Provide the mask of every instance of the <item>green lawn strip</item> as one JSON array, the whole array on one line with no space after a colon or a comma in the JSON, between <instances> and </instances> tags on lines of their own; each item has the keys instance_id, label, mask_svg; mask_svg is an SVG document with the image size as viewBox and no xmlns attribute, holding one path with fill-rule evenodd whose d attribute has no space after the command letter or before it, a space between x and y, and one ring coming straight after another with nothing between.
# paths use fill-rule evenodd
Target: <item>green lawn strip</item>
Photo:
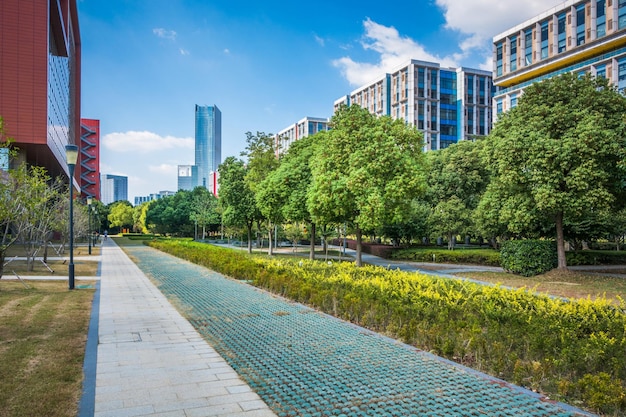
<instances>
[{"instance_id":1,"label":"green lawn strip","mask_svg":"<svg viewBox=\"0 0 626 417\"><path fill-rule=\"evenodd\" d=\"M55 417L76 415L82 388L82 371L86 338L94 290L82 290L68 291L65 282L29 282L30 289L26 289L18 282L0 281L0 417L42 416Z\"/></svg>"}]
</instances>

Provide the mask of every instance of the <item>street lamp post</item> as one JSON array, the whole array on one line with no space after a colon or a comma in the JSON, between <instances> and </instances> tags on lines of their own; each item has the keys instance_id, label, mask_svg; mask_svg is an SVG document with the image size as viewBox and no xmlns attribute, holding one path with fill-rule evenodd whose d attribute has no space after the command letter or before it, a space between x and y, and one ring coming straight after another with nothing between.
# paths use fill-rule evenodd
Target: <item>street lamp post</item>
<instances>
[{"instance_id":1,"label":"street lamp post","mask_svg":"<svg viewBox=\"0 0 626 417\"><path fill-rule=\"evenodd\" d=\"M78 156L78 146L70 144L66 146L66 160L69 171L69 187L70 191L69 202L69 244L70 258L68 268L69 288L70 290L74 289L75 283L73 253L73 242L74 238L73 225L73 184L74 170Z\"/></svg>"},{"instance_id":2,"label":"street lamp post","mask_svg":"<svg viewBox=\"0 0 626 417\"><path fill-rule=\"evenodd\" d=\"M92 198L93 197L89 196L88 195L87 200L88 211L87 209L88 215L88 254L91 255L92 253L92 240L91 219Z\"/></svg>"}]
</instances>

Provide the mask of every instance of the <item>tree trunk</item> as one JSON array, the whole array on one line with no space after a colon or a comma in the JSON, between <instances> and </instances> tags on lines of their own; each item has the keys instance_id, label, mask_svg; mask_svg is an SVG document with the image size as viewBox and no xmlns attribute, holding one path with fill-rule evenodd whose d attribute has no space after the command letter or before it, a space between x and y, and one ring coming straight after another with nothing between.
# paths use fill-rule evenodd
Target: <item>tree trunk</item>
<instances>
[{"instance_id":1,"label":"tree trunk","mask_svg":"<svg viewBox=\"0 0 626 417\"><path fill-rule=\"evenodd\" d=\"M567 270L567 264L565 252L565 246L563 228L563 212L559 212L556 216L556 230L558 266L558 270Z\"/></svg>"},{"instance_id":2,"label":"tree trunk","mask_svg":"<svg viewBox=\"0 0 626 417\"><path fill-rule=\"evenodd\" d=\"M315 260L315 250L316 230L316 226L314 222L311 222L310 225L311 234L310 245L310 250L309 259L311 260Z\"/></svg>"},{"instance_id":3,"label":"tree trunk","mask_svg":"<svg viewBox=\"0 0 626 417\"><path fill-rule=\"evenodd\" d=\"M268 221L268 236L269 240L268 249L268 254L269 256L273 256L273 240L272 225L271 221Z\"/></svg>"},{"instance_id":4,"label":"tree trunk","mask_svg":"<svg viewBox=\"0 0 626 417\"><path fill-rule=\"evenodd\" d=\"M248 223L247 227L248 237L248 253L251 254L252 252L252 229L253 225L252 223Z\"/></svg>"},{"instance_id":5,"label":"tree trunk","mask_svg":"<svg viewBox=\"0 0 626 417\"><path fill-rule=\"evenodd\" d=\"M355 263L357 267L361 267L362 265L362 232L359 226L357 224L356 229L356 258Z\"/></svg>"},{"instance_id":6,"label":"tree trunk","mask_svg":"<svg viewBox=\"0 0 626 417\"><path fill-rule=\"evenodd\" d=\"M4 271L4 267L6 251L4 247L4 245L3 244L0 248L0 278L2 278Z\"/></svg>"}]
</instances>

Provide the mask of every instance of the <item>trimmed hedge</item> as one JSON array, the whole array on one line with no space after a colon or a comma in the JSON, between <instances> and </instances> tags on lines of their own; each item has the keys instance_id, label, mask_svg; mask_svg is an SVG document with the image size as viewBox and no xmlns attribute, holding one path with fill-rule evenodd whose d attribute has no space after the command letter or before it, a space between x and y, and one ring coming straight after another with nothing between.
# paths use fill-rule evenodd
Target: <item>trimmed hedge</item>
<instances>
[{"instance_id":1,"label":"trimmed hedge","mask_svg":"<svg viewBox=\"0 0 626 417\"><path fill-rule=\"evenodd\" d=\"M626 265L626 251L619 251L583 250L585 251L570 252L566 252L566 257L568 266L589 265Z\"/></svg>"},{"instance_id":2,"label":"trimmed hedge","mask_svg":"<svg viewBox=\"0 0 626 417\"><path fill-rule=\"evenodd\" d=\"M393 253L392 258L398 260L408 260L417 262L440 263L469 264L495 266L500 266L500 253L492 249L463 249L453 250L429 248L412 248L408 249L402 249Z\"/></svg>"},{"instance_id":3,"label":"trimmed hedge","mask_svg":"<svg viewBox=\"0 0 626 417\"><path fill-rule=\"evenodd\" d=\"M558 266L557 255L557 250L555 242L542 240L511 240L503 242L500 252L501 258L501 265L504 270L527 277L541 274L550 271Z\"/></svg>"},{"instance_id":4,"label":"trimmed hedge","mask_svg":"<svg viewBox=\"0 0 626 417\"><path fill-rule=\"evenodd\" d=\"M548 394L551 398L580 403L595 411L623 416L626 409L626 303L615 304L603 299L565 300L534 294L524 290L511 290L462 281L372 267L357 268L351 263L327 263L316 261L251 256L241 251L197 243L172 240L145 242L149 245L238 279L250 280L257 286L387 335L512 382Z\"/></svg>"}]
</instances>

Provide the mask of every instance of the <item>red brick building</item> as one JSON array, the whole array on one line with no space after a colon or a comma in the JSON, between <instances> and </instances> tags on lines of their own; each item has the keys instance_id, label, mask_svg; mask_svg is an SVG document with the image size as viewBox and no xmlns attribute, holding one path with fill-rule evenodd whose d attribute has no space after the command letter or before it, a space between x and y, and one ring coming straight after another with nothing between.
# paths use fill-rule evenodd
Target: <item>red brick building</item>
<instances>
[{"instance_id":1,"label":"red brick building","mask_svg":"<svg viewBox=\"0 0 626 417\"><path fill-rule=\"evenodd\" d=\"M4 118L5 134L14 139L19 150L17 161L45 167L51 176L68 175L65 154L65 144L80 144L81 45L76 0L0 0L0 116ZM81 172L80 165L76 166L75 179L80 178Z\"/></svg>"},{"instance_id":2,"label":"red brick building","mask_svg":"<svg viewBox=\"0 0 626 417\"><path fill-rule=\"evenodd\" d=\"M92 197L101 201L100 192L100 172L99 168L100 142L100 121L92 119L81 119L80 150L78 164L80 167L80 175L79 180L82 197Z\"/></svg>"}]
</instances>

